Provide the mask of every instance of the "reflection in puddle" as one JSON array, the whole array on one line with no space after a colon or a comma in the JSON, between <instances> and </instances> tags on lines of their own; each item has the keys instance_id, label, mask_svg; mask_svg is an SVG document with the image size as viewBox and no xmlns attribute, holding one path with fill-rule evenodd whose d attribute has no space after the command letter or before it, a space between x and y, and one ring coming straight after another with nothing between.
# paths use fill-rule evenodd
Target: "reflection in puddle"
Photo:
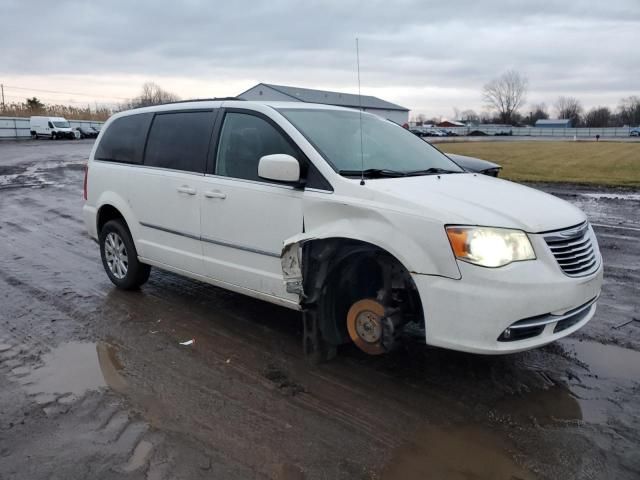
<instances>
[{"instance_id":1,"label":"reflection in puddle","mask_svg":"<svg viewBox=\"0 0 640 480\"><path fill-rule=\"evenodd\" d=\"M465 426L442 428L430 426L419 431L412 442L397 449L393 458L385 467L382 474L383 479L401 479L405 480L444 479L458 480L479 479L520 479L524 480L536 478L531 474L517 465L507 451L507 446L498 437L479 427Z\"/></svg>"},{"instance_id":2,"label":"reflection in puddle","mask_svg":"<svg viewBox=\"0 0 640 480\"><path fill-rule=\"evenodd\" d=\"M589 366L589 370L600 377L616 379L623 379L640 380L640 351L627 349L613 345L589 341L585 341L567 340L562 343L576 353L576 358Z\"/></svg>"},{"instance_id":3,"label":"reflection in puddle","mask_svg":"<svg viewBox=\"0 0 640 480\"><path fill-rule=\"evenodd\" d=\"M122 368L117 358L113 347L103 342L97 343L71 342L62 345L42 356L43 365L28 372L20 381L30 395L36 395L36 400L41 399L44 404L57 396L64 395L66 401L78 398L88 391L101 389L108 386L120 392L126 385L123 378L118 371Z\"/></svg>"},{"instance_id":4,"label":"reflection in puddle","mask_svg":"<svg viewBox=\"0 0 640 480\"><path fill-rule=\"evenodd\" d=\"M540 425L548 425L560 420L567 421L584 419L581 405L567 388L561 385L556 385L548 389L535 391L522 396L514 397L508 397L501 401L496 406L497 410L510 416L515 420L523 423L533 420Z\"/></svg>"},{"instance_id":5,"label":"reflection in puddle","mask_svg":"<svg viewBox=\"0 0 640 480\"><path fill-rule=\"evenodd\" d=\"M600 383L604 380L610 380L614 382L627 381L636 381L640 379L640 352L612 345L602 344L597 342L566 339L561 342L566 350L575 354L577 360L586 365L590 374L594 375L597 380L591 381L588 376L581 376L581 380L577 383L572 382L569 386L555 385L550 388L531 392L521 396L509 396L500 401L495 407L500 414L505 414L520 422L534 421L543 426L559 421L583 420L589 423L605 423L611 414L611 405L606 394L602 394L599 388L595 388L594 381Z\"/></svg>"}]
</instances>

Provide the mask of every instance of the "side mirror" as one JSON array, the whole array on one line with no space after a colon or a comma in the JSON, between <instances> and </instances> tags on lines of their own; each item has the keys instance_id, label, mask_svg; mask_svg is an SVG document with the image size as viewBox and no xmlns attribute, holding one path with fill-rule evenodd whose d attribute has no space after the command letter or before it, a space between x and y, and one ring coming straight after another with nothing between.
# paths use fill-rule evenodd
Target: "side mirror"
<instances>
[{"instance_id":1,"label":"side mirror","mask_svg":"<svg viewBox=\"0 0 640 480\"><path fill-rule=\"evenodd\" d=\"M297 159L287 154L273 154L261 157L258 166L258 176L264 179L291 183L300 181L300 165Z\"/></svg>"}]
</instances>

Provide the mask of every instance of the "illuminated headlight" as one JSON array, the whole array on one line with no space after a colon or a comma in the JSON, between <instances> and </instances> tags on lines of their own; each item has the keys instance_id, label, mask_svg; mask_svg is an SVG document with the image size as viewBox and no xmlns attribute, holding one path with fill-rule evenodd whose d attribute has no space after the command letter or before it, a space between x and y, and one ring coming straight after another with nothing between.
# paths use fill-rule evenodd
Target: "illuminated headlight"
<instances>
[{"instance_id":1,"label":"illuminated headlight","mask_svg":"<svg viewBox=\"0 0 640 480\"><path fill-rule=\"evenodd\" d=\"M525 232L518 230L505 229L501 228L481 227L449 226L446 230L452 248L456 257L460 260L487 267L500 267L516 261L532 260L536 258L530 242Z\"/></svg>"}]
</instances>

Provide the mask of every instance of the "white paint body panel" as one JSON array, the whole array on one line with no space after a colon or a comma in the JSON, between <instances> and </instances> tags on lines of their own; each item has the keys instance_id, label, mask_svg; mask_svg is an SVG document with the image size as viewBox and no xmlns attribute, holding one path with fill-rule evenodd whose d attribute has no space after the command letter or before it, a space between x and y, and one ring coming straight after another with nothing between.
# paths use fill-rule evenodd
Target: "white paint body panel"
<instances>
[{"instance_id":1,"label":"white paint body panel","mask_svg":"<svg viewBox=\"0 0 640 480\"><path fill-rule=\"evenodd\" d=\"M138 239L136 244L140 255L157 262L173 265L192 273L203 274L204 270L202 258L203 252L200 240L200 196L202 189L202 175L163 169L135 166L127 168L128 201L131 208L136 214L140 226ZM184 235L177 235L171 232L179 232Z\"/></svg>"},{"instance_id":2,"label":"white paint body panel","mask_svg":"<svg viewBox=\"0 0 640 480\"><path fill-rule=\"evenodd\" d=\"M524 318L569 310L600 294L603 266L587 277L573 278L563 274L540 233L584 223L586 217L579 209L553 196L511 182L475 174L460 174L367 180L363 187L357 179L344 178L335 172L299 131L274 109L278 107L296 108L341 109L324 105L230 101L189 103L139 109L136 113L177 109L229 107L258 111L278 123L333 187L333 192L300 189L257 181L248 181L212 175L199 175L92 160L98 143L112 120L129 113L118 114L106 123L90 156L87 200L83 213L90 236L97 237L96 218L101 206L110 204L121 212L129 226L141 259L149 264L298 310L298 296L285 291L279 255L286 244L321 238L349 238L371 243L389 252L411 273L420 295L424 310L427 344L478 353L505 353L533 348L574 332L592 318L595 307L580 323L557 334L545 331L543 335L527 340L499 343L496 339L508 325ZM490 269L455 260L444 229L447 224L479 225L520 229L528 233L538 259ZM183 185L195 190L193 196L176 191ZM165 229L143 227L141 222Z\"/></svg>"},{"instance_id":3,"label":"white paint body panel","mask_svg":"<svg viewBox=\"0 0 640 480\"><path fill-rule=\"evenodd\" d=\"M224 198L202 196L201 216L205 274L214 279L296 302L298 296L285 293L280 257L284 239L302 232L303 216L302 191L287 187L215 176L207 176L201 181L204 191L223 193Z\"/></svg>"}]
</instances>

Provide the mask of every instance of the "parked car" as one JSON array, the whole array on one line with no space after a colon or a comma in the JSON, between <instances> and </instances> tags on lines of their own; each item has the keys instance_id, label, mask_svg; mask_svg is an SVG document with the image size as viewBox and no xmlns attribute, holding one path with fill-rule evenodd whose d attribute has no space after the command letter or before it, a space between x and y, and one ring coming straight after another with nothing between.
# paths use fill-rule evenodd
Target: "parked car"
<instances>
[{"instance_id":1,"label":"parked car","mask_svg":"<svg viewBox=\"0 0 640 480\"><path fill-rule=\"evenodd\" d=\"M544 345L577 331L593 317L602 282L602 260L594 232L582 210L558 198L524 186L488 176L468 173L438 150L397 125L370 114L332 106L292 102L224 101L185 102L138 109L117 114L108 120L90 156L85 177L83 216L90 236L98 241L104 270L113 284L122 289L136 289L146 282L153 266L302 312L304 351L315 359L331 358L339 345L351 342L368 354L381 354L396 348L406 325L422 327L426 344L481 354L517 352Z\"/></svg>"},{"instance_id":2,"label":"parked car","mask_svg":"<svg viewBox=\"0 0 640 480\"><path fill-rule=\"evenodd\" d=\"M99 125L95 126L90 126L89 128L94 131L95 131L96 134L99 134L101 129L101 126Z\"/></svg>"},{"instance_id":3,"label":"parked car","mask_svg":"<svg viewBox=\"0 0 640 480\"><path fill-rule=\"evenodd\" d=\"M432 129L428 129L425 131L426 135L424 136L440 137L444 137L448 135L443 131L438 129L430 128Z\"/></svg>"},{"instance_id":4,"label":"parked car","mask_svg":"<svg viewBox=\"0 0 640 480\"><path fill-rule=\"evenodd\" d=\"M65 138L74 139L75 137L73 130L72 130L68 121L62 117L34 116L30 116L30 133L32 138L45 137L52 139Z\"/></svg>"},{"instance_id":5,"label":"parked car","mask_svg":"<svg viewBox=\"0 0 640 480\"><path fill-rule=\"evenodd\" d=\"M89 126L80 126L73 129L76 130L79 134L79 138L83 139L88 138L95 138L97 137L99 132L96 131Z\"/></svg>"},{"instance_id":6,"label":"parked car","mask_svg":"<svg viewBox=\"0 0 640 480\"><path fill-rule=\"evenodd\" d=\"M640 136L640 127L633 129L630 130L629 136Z\"/></svg>"},{"instance_id":7,"label":"parked car","mask_svg":"<svg viewBox=\"0 0 640 480\"><path fill-rule=\"evenodd\" d=\"M467 171L484 174L489 176L498 177L499 173L502 168L500 165L478 158L448 153L446 155Z\"/></svg>"}]
</instances>

